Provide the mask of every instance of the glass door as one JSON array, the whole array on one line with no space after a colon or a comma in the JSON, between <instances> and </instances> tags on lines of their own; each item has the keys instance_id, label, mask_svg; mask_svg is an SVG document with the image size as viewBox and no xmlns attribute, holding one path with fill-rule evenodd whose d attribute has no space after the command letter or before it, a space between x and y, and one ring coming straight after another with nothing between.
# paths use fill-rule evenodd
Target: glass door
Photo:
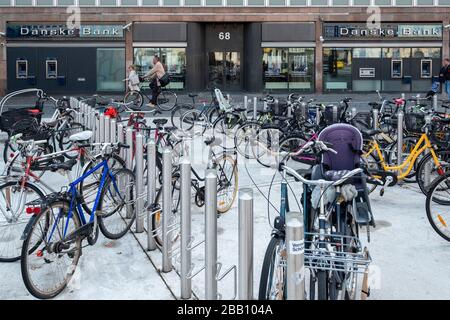
<instances>
[{"instance_id":1,"label":"glass door","mask_svg":"<svg viewBox=\"0 0 450 320\"><path fill-rule=\"evenodd\" d=\"M239 90L242 88L241 83L241 73L240 52L209 52L208 73L208 87L211 88L215 88L215 87L226 90Z\"/></svg>"}]
</instances>

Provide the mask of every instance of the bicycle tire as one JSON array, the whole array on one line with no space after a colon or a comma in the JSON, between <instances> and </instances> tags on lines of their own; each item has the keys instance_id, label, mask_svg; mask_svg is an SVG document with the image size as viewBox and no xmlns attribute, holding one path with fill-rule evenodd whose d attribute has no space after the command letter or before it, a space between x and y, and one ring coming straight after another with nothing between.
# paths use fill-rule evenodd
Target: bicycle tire
<instances>
[{"instance_id":1,"label":"bicycle tire","mask_svg":"<svg viewBox=\"0 0 450 320\"><path fill-rule=\"evenodd\" d=\"M179 129L181 128L181 124L180 124L182 116L185 112L189 110L194 109L194 107L186 104L186 105L177 106L172 110L171 115L171 122L172 126L177 128ZM178 122L175 120L178 119Z\"/></svg>"},{"instance_id":2,"label":"bicycle tire","mask_svg":"<svg viewBox=\"0 0 450 320\"><path fill-rule=\"evenodd\" d=\"M272 236L265 252L261 273L259 287L258 300L269 300L271 292L271 286L269 289L269 284L273 284L274 268L275 259L276 251L277 247L279 247L280 243L285 242L281 238L276 236ZM284 282L283 286L286 284Z\"/></svg>"},{"instance_id":3,"label":"bicycle tire","mask_svg":"<svg viewBox=\"0 0 450 320\"><path fill-rule=\"evenodd\" d=\"M437 225L435 220L433 216L433 211L431 207L432 203L437 203L447 207L450 205L450 201L436 201L436 199L433 199L437 188L439 187L444 180L450 180L450 173L448 171L446 174L439 178L434 181L430 187L429 191L426 198L426 212L428 220L435 232L445 240L450 242L450 234L443 233ZM446 223L446 221L439 217L440 213L437 216L437 218L441 224L441 225ZM447 186L450 186L450 181L447 184Z\"/></svg>"},{"instance_id":4,"label":"bicycle tire","mask_svg":"<svg viewBox=\"0 0 450 320\"><path fill-rule=\"evenodd\" d=\"M126 103L129 103L133 101L136 101L136 103L133 103L133 109L138 109L139 111L142 107L144 102L144 98L142 92L134 90L130 91L128 91L125 95L123 100L125 104Z\"/></svg>"},{"instance_id":5,"label":"bicycle tire","mask_svg":"<svg viewBox=\"0 0 450 320\"><path fill-rule=\"evenodd\" d=\"M434 164L433 158L431 153L428 153L419 161L418 168L416 172L416 179L419 186L423 194L427 196L430 186L434 180L440 176L439 172L437 177L434 179L430 179L430 184L426 186L425 175L425 170L427 165L432 165L432 170L430 174L437 173L437 169ZM450 159L450 151L442 150L435 151L436 155L437 155L438 159L443 160L448 163ZM442 168L444 172L448 171L448 167L444 166Z\"/></svg>"},{"instance_id":6,"label":"bicycle tire","mask_svg":"<svg viewBox=\"0 0 450 320\"><path fill-rule=\"evenodd\" d=\"M177 95L172 91L165 90L161 90L160 94L158 95L157 102L157 108L161 111L170 111L174 109L177 105Z\"/></svg>"},{"instance_id":7,"label":"bicycle tire","mask_svg":"<svg viewBox=\"0 0 450 320\"><path fill-rule=\"evenodd\" d=\"M253 159L253 154L252 150L251 141L249 138L249 135L256 139L257 133L261 127L260 124L255 121L250 121L245 123L238 128L235 133L234 140L234 144L236 148L240 155L247 159ZM242 147L243 141L245 143Z\"/></svg>"},{"instance_id":8,"label":"bicycle tire","mask_svg":"<svg viewBox=\"0 0 450 320\"><path fill-rule=\"evenodd\" d=\"M318 300L328 300L329 295L328 288L328 271L324 270L318 270L317 273L317 287Z\"/></svg>"},{"instance_id":9,"label":"bicycle tire","mask_svg":"<svg viewBox=\"0 0 450 320\"><path fill-rule=\"evenodd\" d=\"M59 149L62 151L62 150L66 150L72 147L73 143L73 141L65 142L64 139L65 135L66 137L66 132L68 138L72 135L78 132L80 132L84 130L84 126L80 123L73 122L69 124L70 128L65 128L63 133L62 131L57 138L58 144ZM68 159L76 159L78 156L78 152L74 152L74 156L65 151L64 156ZM73 132L72 130L74 127L77 132Z\"/></svg>"}]
</instances>

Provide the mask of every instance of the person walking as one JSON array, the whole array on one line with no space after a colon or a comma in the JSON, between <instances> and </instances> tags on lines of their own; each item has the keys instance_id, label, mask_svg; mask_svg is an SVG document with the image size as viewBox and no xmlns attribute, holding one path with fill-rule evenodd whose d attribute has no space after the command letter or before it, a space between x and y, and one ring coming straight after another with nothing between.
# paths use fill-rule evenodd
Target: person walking
<instances>
[{"instance_id":1,"label":"person walking","mask_svg":"<svg viewBox=\"0 0 450 320\"><path fill-rule=\"evenodd\" d=\"M448 96L448 100L450 100L450 60L449 58L445 58L443 62L443 65L439 73L439 82L443 84L442 85L446 92Z\"/></svg>"},{"instance_id":2,"label":"person walking","mask_svg":"<svg viewBox=\"0 0 450 320\"><path fill-rule=\"evenodd\" d=\"M130 65L128 68L128 78L124 79L124 81L128 81L128 87L129 91L140 91L140 85L139 87L140 82L139 77L136 71L136 67L134 65Z\"/></svg>"},{"instance_id":3,"label":"person walking","mask_svg":"<svg viewBox=\"0 0 450 320\"><path fill-rule=\"evenodd\" d=\"M156 106L157 102L158 95L160 94L161 86L161 84L159 80L160 79L165 75L165 71L163 66L158 55L153 56L153 67L145 76L146 79L147 77L150 81L150 87L152 91L152 97L151 101L146 105L152 108Z\"/></svg>"}]
</instances>

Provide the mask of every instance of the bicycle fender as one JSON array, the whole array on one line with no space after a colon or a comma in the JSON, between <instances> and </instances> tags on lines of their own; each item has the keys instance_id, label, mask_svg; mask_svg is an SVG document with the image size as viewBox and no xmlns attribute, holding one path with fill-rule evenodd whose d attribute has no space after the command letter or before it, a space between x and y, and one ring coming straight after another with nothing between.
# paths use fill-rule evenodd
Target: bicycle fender
<instances>
[{"instance_id":1,"label":"bicycle fender","mask_svg":"<svg viewBox=\"0 0 450 320\"><path fill-rule=\"evenodd\" d=\"M28 235L31 230L32 226L37 218L39 216L37 215L33 215L28 222L25 228L20 239L24 241L28 236Z\"/></svg>"}]
</instances>

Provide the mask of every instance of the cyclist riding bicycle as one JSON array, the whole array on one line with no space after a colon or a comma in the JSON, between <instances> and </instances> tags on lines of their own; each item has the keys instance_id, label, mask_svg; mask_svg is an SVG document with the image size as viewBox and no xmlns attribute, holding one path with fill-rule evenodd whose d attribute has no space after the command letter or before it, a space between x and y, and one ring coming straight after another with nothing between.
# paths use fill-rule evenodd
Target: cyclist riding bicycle
<instances>
[{"instance_id":1,"label":"cyclist riding bicycle","mask_svg":"<svg viewBox=\"0 0 450 320\"><path fill-rule=\"evenodd\" d=\"M158 55L154 55L153 60L153 68L146 74L145 74L144 78L148 78L150 81L150 87L152 91L152 97L151 101L147 104L147 106L152 108L156 107L158 95L160 94L162 85L160 79L164 77L166 73Z\"/></svg>"}]
</instances>

